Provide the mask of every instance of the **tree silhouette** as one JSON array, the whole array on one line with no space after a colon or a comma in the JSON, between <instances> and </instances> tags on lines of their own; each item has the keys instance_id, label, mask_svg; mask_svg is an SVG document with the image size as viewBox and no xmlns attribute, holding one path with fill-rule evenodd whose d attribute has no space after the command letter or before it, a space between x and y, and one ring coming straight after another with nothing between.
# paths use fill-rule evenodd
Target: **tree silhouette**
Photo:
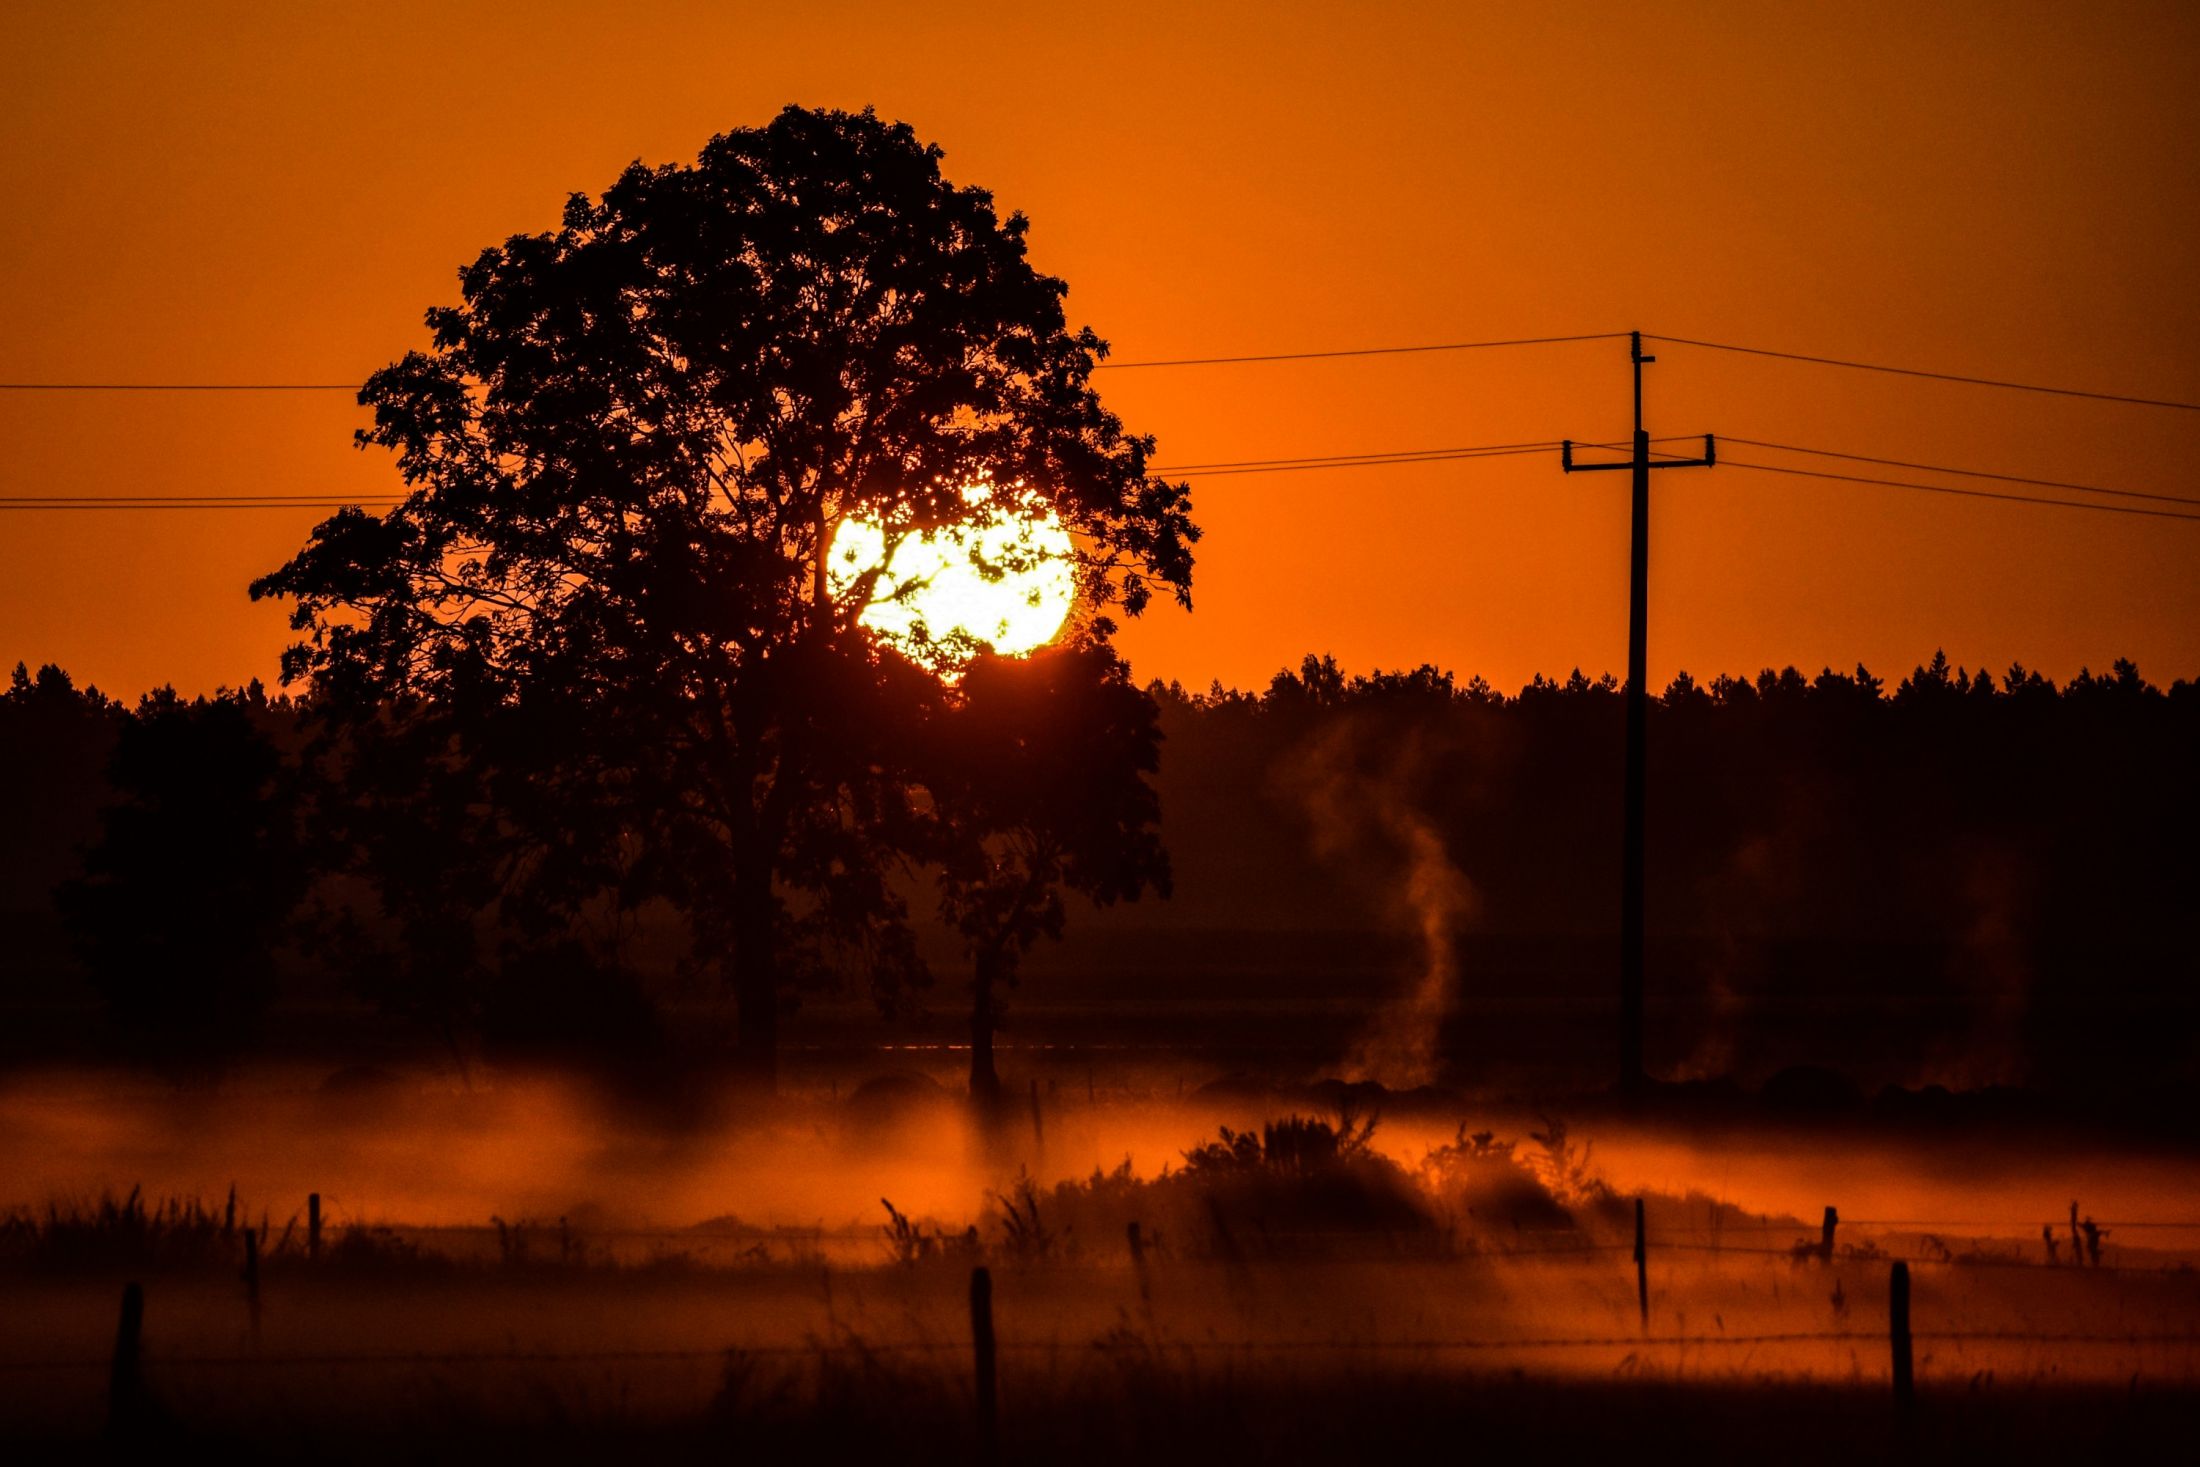
<instances>
[{"instance_id":1,"label":"tree silhouette","mask_svg":"<svg viewBox=\"0 0 2200 1467\"><path fill-rule=\"evenodd\" d=\"M120 730L108 776L119 801L102 814L102 837L86 857L84 875L63 885L56 900L77 949L119 1030L148 1055L183 1071L204 1070L249 1044L252 1026L273 996L275 951L306 883L278 751L253 721L267 706L256 682L247 691L186 703L168 689L148 696Z\"/></svg>"},{"instance_id":2,"label":"tree silhouette","mask_svg":"<svg viewBox=\"0 0 2200 1467\"><path fill-rule=\"evenodd\" d=\"M877 572L833 592L827 554L839 524L862 516L895 535L967 517L966 487L985 480L1034 493L1080 537L1080 586L1095 637L1110 633L1102 607L1139 611L1158 586L1188 600L1194 529L1187 492L1146 473L1152 440L1127 433L1089 381L1105 343L1064 323L1064 286L1026 261L1024 219L941 177L938 150L872 115L788 109L768 126L713 138L694 165L632 166L599 198L571 197L560 228L491 247L461 273L461 304L428 312L433 344L374 375L361 397L375 415L360 441L394 450L411 495L384 517L342 511L252 594L296 598L293 626L310 635L286 655L285 679L309 678L316 701L336 720L398 719L432 730L438 746L492 768L497 824L528 851L511 875L563 899L609 886L625 902L661 895L686 917L700 959L730 966L746 1068L772 1078L782 978L829 942L880 961L908 951L888 874L908 826L908 743L940 685L857 627Z\"/></svg>"},{"instance_id":3,"label":"tree silhouette","mask_svg":"<svg viewBox=\"0 0 2200 1467\"><path fill-rule=\"evenodd\" d=\"M992 1046L1003 1010L1004 990L1014 985L1022 956L1040 937L1060 937L1065 923L1064 890L1078 891L1099 906L1136 898L1148 889L1169 893L1169 867L1158 833L1160 801L1146 777L1158 771L1160 739L1155 701L1129 681L1127 667L1103 644L1091 643L1046 650L1027 659L982 658L962 677L959 698L933 734L927 784L935 816L941 915L959 935L972 966L971 1097L982 1109L995 1107L1001 1091Z\"/></svg>"},{"instance_id":4,"label":"tree silhouette","mask_svg":"<svg viewBox=\"0 0 2200 1467\"><path fill-rule=\"evenodd\" d=\"M446 720L419 716L324 723L306 751L301 786L311 868L320 876L303 930L315 956L355 992L392 1016L420 1025L440 1037L463 1076L468 1046L480 1033L500 959L521 931L533 927L518 909L544 892L543 882L513 880L524 859L524 848L497 814L495 773L453 747Z\"/></svg>"},{"instance_id":5,"label":"tree silhouette","mask_svg":"<svg viewBox=\"0 0 2200 1467\"><path fill-rule=\"evenodd\" d=\"M115 740L128 712L94 688L79 690L63 668L48 663L34 674L19 661L0 695L0 804L8 813L0 823L0 911L23 913L46 907L57 885L81 873L81 855L98 837L100 807L108 801L107 772ZM25 956L24 933L18 932L0 966L1 983Z\"/></svg>"}]
</instances>

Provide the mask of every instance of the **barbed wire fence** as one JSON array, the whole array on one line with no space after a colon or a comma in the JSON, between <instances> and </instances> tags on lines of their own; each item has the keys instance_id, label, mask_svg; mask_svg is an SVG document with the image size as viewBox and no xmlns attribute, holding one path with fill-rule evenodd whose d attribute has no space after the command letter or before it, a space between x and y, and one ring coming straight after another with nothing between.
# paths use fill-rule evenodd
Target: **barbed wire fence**
<instances>
[{"instance_id":1,"label":"barbed wire fence","mask_svg":"<svg viewBox=\"0 0 2200 1467\"><path fill-rule=\"evenodd\" d=\"M2147 1265L2102 1262L2097 1240L2117 1229L2200 1235L2200 1221L2169 1219L2080 1220L2074 1203L2068 1216L2070 1263L2050 1249L2045 1261L1972 1249L1958 1254L1930 1229L1993 1229L1985 1220L1869 1219L1847 1221L1851 1229L1916 1230L1917 1256L1896 1257L1874 1238L1836 1248L1838 1213L1828 1206L1816 1240L1800 1222L1762 1221L1669 1227L1650 1237L1638 1202L1634 1241L1527 1244L1500 1249L1480 1246L1420 1262L1516 1264L1631 1254L1641 1305L1641 1328L1635 1332L1561 1335L1414 1335L1395 1338L1152 1336L1135 1347L1156 1360L1202 1361L1324 1356L1401 1359L1610 1350L1715 1351L1769 1347L1885 1344L1892 1392L1901 1410L1914 1400L1914 1346L2023 1345L2161 1350L2200 1349L2200 1330L1911 1329L1911 1268L2017 1267L2071 1276L2194 1275L2189 1259ZM150 1400L145 1373L340 1371L473 1371L621 1365L670 1365L741 1359L827 1360L839 1356L948 1359L969 1352L982 1414L997 1413L997 1358L1110 1349L1109 1340L999 1339L994 1328L991 1270L982 1263L971 1270L971 1326L969 1339L810 1338L801 1343L744 1342L664 1348L264 1351L258 1348L260 1235L247 1225L243 1233L253 1349L238 1353L144 1352L145 1289L135 1281L124 1286L113 1354L0 1359L0 1374L18 1377L107 1372L110 1423L125 1423ZM1649 1259L1677 1253L1714 1265L1725 1257L1887 1269L1887 1328L1726 1332L1652 1331ZM591 1237L635 1241L719 1242L754 1247L760 1240L887 1242L888 1228L596 1229ZM494 1235L504 1262L526 1261L513 1239L523 1228L499 1220L490 1226L411 1229L421 1235ZM298 1261L328 1277L341 1277L319 1248L319 1195L306 1209L313 1223ZM1131 1267L1151 1322L1149 1265L1136 1223L1129 1227ZM1338 1230L1303 1230L1269 1234L1270 1244L1357 1235ZM1806 1234L1785 1246L1727 1242L1725 1235ZM563 1263L577 1259L569 1226L557 1225ZM1120 1275L1122 1265L1111 1261L1067 1266ZM2057 1224L2002 1224L2021 1237L2037 1225L2052 1238ZM997 1434L997 1421L980 1421L982 1435ZM2080 1249L2088 1230L2096 1247Z\"/></svg>"}]
</instances>

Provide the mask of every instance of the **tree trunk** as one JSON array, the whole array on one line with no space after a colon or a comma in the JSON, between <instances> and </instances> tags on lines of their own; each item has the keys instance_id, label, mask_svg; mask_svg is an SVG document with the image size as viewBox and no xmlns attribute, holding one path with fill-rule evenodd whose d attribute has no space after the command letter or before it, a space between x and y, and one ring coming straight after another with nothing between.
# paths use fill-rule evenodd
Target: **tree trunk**
<instances>
[{"instance_id":1,"label":"tree trunk","mask_svg":"<svg viewBox=\"0 0 2200 1467\"><path fill-rule=\"evenodd\" d=\"M979 1111L990 1114L998 1109L1001 1087L994 1060L993 1045L996 1022L994 994L1000 962L998 952L980 951L974 964L971 1045L970 1094Z\"/></svg>"},{"instance_id":2,"label":"tree trunk","mask_svg":"<svg viewBox=\"0 0 2200 1467\"><path fill-rule=\"evenodd\" d=\"M736 1067L742 1080L767 1094L776 1091L778 1022L775 935L776 915L768 863L744 861L736 878L734 900L734 986L737 1012Z\"/></svg>"}]
</instances>

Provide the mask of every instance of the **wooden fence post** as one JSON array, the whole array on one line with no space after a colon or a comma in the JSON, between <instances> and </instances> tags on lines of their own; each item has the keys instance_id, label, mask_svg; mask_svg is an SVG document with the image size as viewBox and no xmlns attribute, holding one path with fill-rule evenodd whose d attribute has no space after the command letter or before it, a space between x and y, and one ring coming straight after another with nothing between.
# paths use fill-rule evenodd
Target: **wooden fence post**
<instances>
[{"instance_id":1,"label":"wooden fence post","mask_svg":"<svg viewBox=\"0 0 2200 1467\"><path fill-rule=\"evenodd\" d=\"M981 1467L997 1467L999 1456L997 1385L997 1351L992 1308L992 1288L989 1270L982 1265L972 1270L970 1286L970 1305L975 1369L978 1440L978 1462Z\"/></svg>"},{"instance_id":2,"label":"wooden fence post","mask_svg":"<svg viewBox=\"0 0 2200 1467\"><path fill-rule=\"evenodd\" d=\"M1034 1135L1034 1146L1037 1153L1044 1154L1044 1133L1042 1107L1035 1076L1029 1082L1029 1103Z\"/></svg>"},{"instance_id":3,"label":"wooden fence post","mask_svg":"<svg viewBox=\"0 0 2200 1467\"><path fill-rule=\"evenodd\" d=\"M319 1252L321 1232L321 1198L319 1192L309 1194L308 1205L308 1218L307 1251L309 1260L316 1260Z\"/></svg>"},{"instance_id":4,"label":"wooden fence post","mask_svg":"<svg viewBox=\"0 0 2200 1467\"><path fill-rule=\"evenodd\" d=\"M1648 1328L1647 1257L1644 1200L1638 1197L1635 1202L1635 1234L1633 1256L1636 1265L1638 1289L1638 1302L1642 1327L1646 1333Z\"/></svg>"},{"instance_id":5,"label":"wooden fence post","mask_svg":"<svg viewBox=\"0 0 2200 1467\"><path fill-rule=\"evenodd\" d=\"M256 1346L260 1337L261 1315L259 1254L257 1234L248 1223L244 1232L245 1258L242 1276L245 1288L251 1337Z\"/></svg>"},{"instance_id":6,"label":"wooden fence post","mask_svg":"<svg viewBox=\"0 0 2200 1467\"><path fill-rule=\"evenodd\" d=\"M1133 1220L1127 1223L1127 1237L1131 1259L1142 1303L1151 1304L1150 1279L1146 1263L1145 1242L1139 1221Z\"/></svg>"},{"instance_id":7,"label":"wooden fence post","mask_svg":"<svg viewBox=\"0 0 2200 1467\"><path fill-rule=\"evenodd\" d=\"M144 1393L141 1362L141 1337L143 1314L143 1292L140 1284L133 1282L125 1284L122 1296L119 1321L110 1373L108 1429L112 1435L132 1431L142 1420L144 1412Z\"/></svg>"},{"instance_id":8,"label":"wooden fence post","mask_svg":"<svg viewBox=\"0 0 2200 1467\"><path fill-rule=\"evenodd\" d=\"M1898 1261L1893 1264L1890 1278L1889 1313L1892 1377L1897 1408L1907 1412L1914 1404L1914 1384L1910 1322L1910 1280L1907 1262Z\"/></svg>"},{"instance_id":9,"label":"wooden fence post","mask_svg":"<svg viewBox=\"0 0 2200 1467\"><path fill-rule=\"evenodd\" d=\"M1828 1204L1824 1209L1819 1254L1822 1261L1830 1262L1833 1256L1836 1229L1838 1222L1837 1207Z\"/></svg>"}]
</instances>

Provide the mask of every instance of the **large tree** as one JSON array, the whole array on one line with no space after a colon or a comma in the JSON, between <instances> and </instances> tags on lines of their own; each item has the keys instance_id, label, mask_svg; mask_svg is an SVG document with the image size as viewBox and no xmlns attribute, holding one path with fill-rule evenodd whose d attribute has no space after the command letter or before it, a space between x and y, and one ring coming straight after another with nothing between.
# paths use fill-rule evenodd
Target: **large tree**
<instances>
[{"instance_id":1,"label":"large tree","mask_svg":"<svg viewBox=\"0 0 2200 1467\"><path fill-rule=\"evenodd\" d=\"M410 720L495 771L509 881L615 882L625 896L664 895L691 920L699 953L730 968L745 1066L769 1078L790 939L827 936L905 953L888 872L910 804L909 736L941 686L858 627L876 580L828 578L826 553L841 522L861 516L895 535L964 518L970 484L1023 485L1074 530L1088 631L1105 638L1111 605L1135 614L1158 589L1188 601L1194 528L1186 489L1148 474L1152 440L1126 431L1090 382L1105 343L1065 323L1063 283L1031 267L1024 218L941 176L939 150L873 115L788 109L767 126L713 138L694 165L632 166L600 198L571 197L559 230L510 238L461 272L461 303L428 312L433 343L374 375L361 395L375 416L360 441L394 450L410 496L382 517L348 509L322 524L299 556L252 590L297 601L285 680L309 679L317 705L339 720Z\"/></svg>"}]
</instances>

